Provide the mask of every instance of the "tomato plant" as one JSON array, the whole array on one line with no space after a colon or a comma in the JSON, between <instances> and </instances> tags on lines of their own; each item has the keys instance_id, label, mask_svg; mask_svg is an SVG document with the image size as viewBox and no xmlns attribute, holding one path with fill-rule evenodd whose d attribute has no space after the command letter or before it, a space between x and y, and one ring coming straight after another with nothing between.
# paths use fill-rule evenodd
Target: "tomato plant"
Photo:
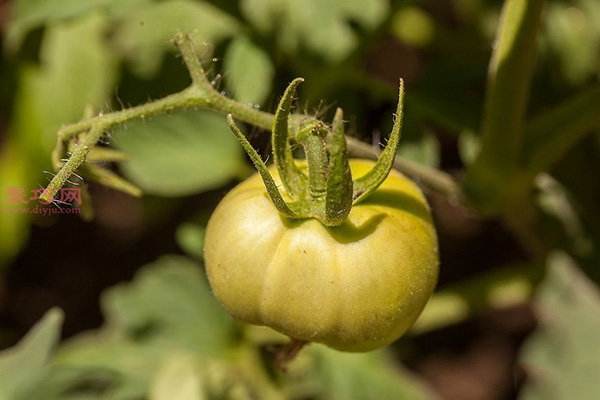
<instances>
[{"instance_id":1,"label":"tomato plant","mask_svg":"<svg viewBox=\"0 0 600 400\"><path fill-rule=\"evenodd\" d=\"M343 351L368 351L388 344L395 340L414 323L434 290L438 274L437 240L427 202L416 185L399 173L390 170L399 140L402 115L403 86L401 82L398 112L387 147L377 163L365 160L347 160L341 109L337 112L330 129L318 121L304 120L295 136L306 152L306 162L299 166L293 158L288 136L288 119L295 87L303 80L297 78L289 86L281 101L275 116L272 138L275 166L268 170L229 116L230 126L249 154L260 173L243 182L227 195L216 209L207 226L205 245L205 263L209 279L216 296L233 316L250 323L269 326L298 341L319 342Z\"/></svg>"},{"instance_id":2,"label":"tomato plant","mask_svg":"<svg viewBox=\"0 0 600 400\"><path fill-rule=\"evenodd\" d=\"M88 398L173 400L198 399L406 399L458 398L544 400L600 397L596 372L600 353L593 345L600 329L600 244L599 180L589 173L600 166L598 52L600 41L600 2L589 0L469 1L337 0L296 2L283 0L11 0L0 5L0 239L0 350L11 345L51 306L61 307L48 313L14 349L0 353L0 398L59 400ZM398 78L406 79L407 107L395 106ZM294 80L277 107L280 93L295 75L305 78L297 107L292 100L301 79ZM259 173L253 177L240 142Z\"/></svg>"}]
</instances>

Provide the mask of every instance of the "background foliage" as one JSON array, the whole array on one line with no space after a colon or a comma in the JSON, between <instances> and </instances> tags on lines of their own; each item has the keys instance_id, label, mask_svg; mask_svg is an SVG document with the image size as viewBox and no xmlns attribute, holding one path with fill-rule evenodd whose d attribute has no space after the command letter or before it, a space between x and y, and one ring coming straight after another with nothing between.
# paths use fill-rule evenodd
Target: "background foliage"
<instances>
[{"instance_id":1,"label":"background foliage","mask_svg":"<svg viewBox=\"0 0 600 400\"><path fill-rule=\"evenodd\" d=\"M465 0L236 0L12 0L0 4L0 187L3 203L9 186L33 190L45 186L52 170L50 156L60 126L91 115L140 104L180 90L190 84L188 75L169 40L179 31L191 32L196 49L215 86L229 97L271 112L289 80L304 76L298 110L329 120L335 107L343 107L353 136L377 146L391 126L399 76L407 82L405 120L400 155L423 166L441 169L463 183L464 197L445 196L421 182L432 205L440 239L442 269L438 291L411 333L386 351L359 355L341 354L313 344L283 373L273 369L268 347L285 340L271 331L241 325L229 318L212 297L202 272L203 226L217 202L233 184L252 173L238 143L226 127L224 116L201 109L142 119L105 134L100 149L120 149L127 158L115 163L87 163L81 171L91 192L95 215L91 223L74 216L38 216L24 212L0 212L0 348L9 348L0 354L0 399L434 399L574 399L599 398L600 356L596 344L600 329L600 180L596 177L600 169L600 4L595 0L546 0L535 45L535 61L515 163L499 172L491 161L502 149L489 146L489 115L485 109L489 61L497 43L501 1ZM115 171L145 191L139 199L99 185L95 181L135 194L131 187L115 183ZM263 155L269 151L265 132L248 125L248 134ZM505 144L515 132L507 132L498 143Z\"/></svg>"}]
</instances>

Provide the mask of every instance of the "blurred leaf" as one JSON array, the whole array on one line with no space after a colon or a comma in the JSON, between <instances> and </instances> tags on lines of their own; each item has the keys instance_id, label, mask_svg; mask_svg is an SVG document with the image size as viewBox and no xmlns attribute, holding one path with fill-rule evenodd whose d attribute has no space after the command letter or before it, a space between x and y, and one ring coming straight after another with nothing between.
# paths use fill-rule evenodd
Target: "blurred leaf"
<instances>
[{"instance_id":1,"label":"blurred leaf","mask_svg":"<svg viewBox=\"0 0 600 400\"><path fill-rule=\"evenodd\" d=\"M89 0L85 1L77 0L13 0L11 3L11 15L7 22L5 42L6 46L9 50L14 51L18 49L25 37L31 30L51 22L57 21L61 19L70 18L83 14L94 8L101 6L108 6L112 3L122 2L122 0Z\"/></svg>"},{"instance_id":2,"label":"blurred leaf","mask_svg":"<svg viewBox=\"0 0 600 400\"><path fill-rule=\"evenodd\" d=\"M30 216L27 212L10 212L9 209L18 208L28 208L27 204L4 204L9 202L6 196L9 188L23 188L28 191L33 180L31 176L31 171L27 157L27 153L12 138L8 138L3 144L0 154L0 201L2 204L2 212L0 220L0 260L0 275L4 268L17 254L27 239Z\"/></svg>"},{"instance_id":3,"label":"blurred leaf","mask_svg":"<svg viewBox=\"0 0 600 400\"><path fill-rule=\"evenodd\" d=\"M559 161L579 142L600 126L600 83L589 86L575 95L566 99L543 114L531 120L526 127L524 145L524 157L527 163L527 167L532 175L549 170Z\"/></svg>"},{"instance_id":4,"label":"blurred leaf","mask_svg":"<svg viewBox=\"0 0 600 400\"><path fill-rule=\"evenodd\" d=\"M152 118L149 122L145 120L136 121L117 129L114 135L114 145L131 156L131 160L121 164L126 177L141 188L147 193L168 196L181 196L200 192L221 186L240 173L244 167L241 147L227 126L224 117L208 111L187 111L169 115L162 115Z\"/></svg>"},{"instance_id":5,"label":"blurred leaf","mask_svg":"<svg viewBox=\"0 0 600 400\"><path fill-rule=\"evenodd\" d=\"M49 160L49 154L56 141L56 131L64 124L77 121L82 117L86 105L101 110L114 89L117 65L115 58L104 42L107 24L104 16L100 13L95 12L71 21L53 23L45 33L40 51L40 66L24 65L21 71L19 90L15 102L15 121L10 131L22 138L28 150L34 153L39 152L39 157Z\"/></svg>"},{"instance_id":6,"label":"blurred leaf","mask_svg":"<svg viewBox=\"0 0 600 400\"><path fill-rule=\"evenodd\" d=\"M417 140L409 141L403 141L398 150L398 154L402 157L430 167L438 167L440 160L440 148L438 139L432 134L425 131Z\"/></svg>"},{"instance_id":7,"label":"blurred leaf","mask_svg":"<svg viewBox=\"0 0 600 400\"><path fill-rule=\"evenodd\" d=\"M197 259L203 259L203 253L205 234L205 226L192 222L187 222L179 226L176 232L176 240L180 247L187 253Z\"/></svg>"},{"instance_id":8,"label":"blurred leaf","mask_svg":"<svg viewBox=\"0 0 600 400\"><path fill-rule=\"evenodd\" d=\"M232 340L233 321L213 296L207 283L202 275L200 266L186 257L176 256L164 256L140 272L133 283L114 287L105 294L102 299L103 308L108 324L130 334L141 333L144 341L161 340L159 336L168 336L179 347L188 348L205 357L218 353L229 346Z\"/></svg>"},{"instance_id":9,"label":"blurred leaf","mask_svg":"<svg viewBox=\"0 0 600 400\"><path fill-rule=\"evenodd\" d=\"M77 386L92 374L104 373L105 386L110 386L110 398L128 399L144 397L165 362L176 354L182 353L200 360L216 359L231 349L236 342L236 324L214 298L198 264L183 256L164 256L142 269L131 283L119 285L105 292L101 299L106 322L104 327L98 332L81 335L62 346L55 360L56 367L62 371L79 371L70 378L70 386ZM168 381L168 376L161 378Z\"/></svg>"},{"instance_id":10,"label":"blurred leaf","mask_svg":"<svg viewBox=\"0 0 600 400\"><path fill-rule=\"evenodd\" d=\"M420 383L406 371L401 369L393 363L386 353L382 351L356 354L339 352L320 345L310 345L289 367L289 388L294 395L292 398L308 398L328 400L419 400L434 399L435 397L424 384Z\"/></svg>"},{"instance_id":11,"label":"blurred leaf","mask_svg":"<svg viewBox=\"0 0 600 400\"><path fill-rule=\"evenodd\" d=\"M154 381L151 389L149 399L152 400L202 400L207 398L204 394L203 386L194 360L188 356L179 355L171 358L162 367L157 377Z\"/></svg>"},{"instance_id":12,"label":"blurred leaf","mask_svg":"<svg viewBox=\"0 0 600 400\"><path fill-rule=\"evenodd\" d=\"M600 2L592 0L577 0L566 4L559 2L550 2L547 9L544 27L545 37L552 52L556 54L556 60L553 67L558 68L569 83L573 85L581 85L591 78L600 74L598 66L600 59L600 21Z\"/></svg>"},{"instance_id":13,"label":"blurred leaf","mask_svg":"<svg viewBox=\"0 0 600 400\"><path fill-rule=\"evenodd\" d=\"M481 141L479 137L476 133L470 130L463 130L459 135L457 144L458 148L459 155L463 164L467 166L471 164L475 159L480 149L481 145Z\"/></svg>"},{"instance_id":14,"label":"blurred leaf","mask_svg":"<svg viewBox=\"0 0 600 400\"><path fill-rule=\"evenodd\" d=\"M282 45L287 51L298 51L301 46L305 46L323 56L330 61L336 61L346 56L359 42L348 21L355 21L363 30L372 31L385 19L389 6L386 0L333 0L329 1L313 0L302 1L286 0L241 0L240 7L246 17L251 23L264 32L275 32Z\"/></svg>"},{"instance_id":15,"label":"blurred leaf","mask_svg":"<svg viewBox=\"0 0 600 400\"><path fill-rule=\"evenodd\" d=\"M240 102L254 104L262 104L270 94L274 72L274 68L267 54L244 36L239 36L230 43L224 57L224 70L228 87L233 93L233 97Z\"/></svg>"},{"instance_id":16,"label":"blurred leaf","mask_svg":"<svg viewBox=\"0 0 600 400\"><path fill-rule=\"evenodd\" d=\"M570 192L549 174L539 174L535 180L538 190L536 194L536 201L539 208L548 218L552 218L558 223L561 228L559 232L553 232L550 227L545 228L546 235L551 232L556 236L555 243L562 248L579 257L585 257L590 255L593 249L593 243L591 239L584 230L582 222L576 210L576 204Z\"/></svg>"},{"instance_id":17,"label":"blurred leaf","mask_svg":"<svg viewBox=\"0 0 600 400\"><path fill-rule=\"evenodd\" d=\"M435 23L432 19L429 14L425 12L418 7L412 6L408 6L400 9L393 15L390 26L392 34L400 40L409 45L417 47L426 47L433 40L435 33Z\"/></svg>"},{"instance_id":18,"label":"blurred leaf","mask_svg":"<svg viewBox=\"0 0 600 400\"><path fill-rule=\"evenodd\" d=\"M63 320L63 313L58 309L51 309L44 316L16 346L0 353L0 399L13 400L20 399L42 379L49 361L50 355L60 338L60 330Z\"/></svg>"},{"instance_id":19,"label":"blurred leaf","mask_svg":"<svg viewBox=\"0 0 600 400\"><path fill-rule=\"evenodd\" d=\"M579 271L570 258L562 253L554 253L549 258L547 275L540 287L535 302L535 308L539 323L537 331L528 339L522 351L521 358L529 378L521 393L520 399L529 400L600 399L600 348L597 341L600 336L600 293L597 287Z\"/></svg>"},{"instance_id":20,"label":"blurred leaf","mask_svg":"<svg viewBox=\"0 0 600 400\"><path fill-rule=\"evenodd\" d=\"M161 65L163 53L169 49L175 50L174 46L170 44L170 40L179 32L191 32L197 51L200 56L206 55L211 50L209 46L235 33L239 30L237 21L214 6L206 2L189 0L171 0L167 1L156 2L147 6L134 9L132 13L123 17L122 25L115 35L115 41L122 54L131 61L134 72L143 77L148 78L154 76Z\"/></svg>"}]
</instances>

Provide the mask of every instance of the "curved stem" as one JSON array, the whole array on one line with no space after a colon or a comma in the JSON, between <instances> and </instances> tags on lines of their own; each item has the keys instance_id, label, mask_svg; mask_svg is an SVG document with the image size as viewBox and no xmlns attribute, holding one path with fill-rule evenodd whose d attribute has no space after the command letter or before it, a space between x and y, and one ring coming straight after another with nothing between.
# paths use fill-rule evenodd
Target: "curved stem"
<instances>
[{"instance_id":1,"label":"curved stem","mask_svg":"<svg viewBox=\"0 0 600 400\"><path fill-rule=\"evenodd\" d=\"M45 193L40 196L43 201L51 201L51 193L56 193L66 181L86 160L91 150L97 143L102 134L107 130L130 121L162 113L189 108L202 108L233 115L236 119L270 131L275 121L274 115L237 102L220 94L207 79L188 36L180 33L174 40L180 51L192 78L193 84L183 91L150 103L90 118L62 127L58 132L57 145L52 155L53 163L58 172L48 186ZM452 196L457 196L459 192L457 185L450 177L442 172L396 157L394 161L394 167L433 190ZM346 137L348 151L352 156L375 159L379 156L380 151L367 144L352 138ZM65 148L64 143L81 134L81 139L67 162L63 164L61 160ZM294 131L306 117L298 115L292 115L285 119L287 126L287 135Z\"/></svg>"},{"instance_id":2,"label":"curved stem","mask_svg":"<svg viewBox=\"0 0 600 400\"><path fill-rule=\"evenodd\" d=\"M492 57L490 62L482 128L482 148L475 161L468 170L463 183L463 189L472 204L486 212L500 212L511 204L518 203L520 199L531 186L531 180L522 164L524 122L527 106L536 52L536 40L545 0L505 0Z\"/></svg>"}]
</instances>

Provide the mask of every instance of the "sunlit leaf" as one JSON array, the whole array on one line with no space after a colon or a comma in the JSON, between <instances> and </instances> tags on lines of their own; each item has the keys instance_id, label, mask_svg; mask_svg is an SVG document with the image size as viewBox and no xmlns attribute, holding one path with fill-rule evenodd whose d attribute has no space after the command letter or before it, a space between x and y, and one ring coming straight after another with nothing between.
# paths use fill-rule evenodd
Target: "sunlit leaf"
<instances>
[{"instance_id":1,"label":"sunlit leaf","mask_svg":"<svg viewBox=\"0 0 600 400\"><path fill-rule=\"evenodd\" d=\"M132 68L139 75L145 77L152 77L161 65L163 54L168 48L175 51L175 47L170 44L170 40L179 32L188 32L192 35L199 57L208 54L211 50L210 46L227 37L237 32L239 28L236 20L209 3L201 1L185 0L172 0L152 3L145 7L132 10L131 14L124 16L120 29L115 34L115 41L123 56L131 61Z\"/></svg>"},{"instance_id":2,"label":"sunlit leaf","mask_svg":"<svg viewBox=\"0 0 600 400\"><path fill-rule=\"evenodd\" d=\"M192 358L181 355L177 355L168 360L162 367L157 377L154 381L151 389L149 399L154 400L203 400L208 398L204 394L203 386L200 375L198 372L198 367Z\"/></svg>"},{"instance_id":3,"label":"sunlit leaf","mask_svg":"<svg viewBox=\"0 0 600 400\"><path fill-rule=\"evenodd\" d=\"M29 151L38 152L49 160L49 154L56 142L56 132L64 124L80 120L86 107L101 110L115 87L117 62L104 40L107 24L104 14L94 12L73 20L53 23L44 34L40 51L40 65L26 65L21 72L19 89L15 102L15 123L11 130L22 138Z\"/></svg>"},{"instance_id":4,"label":"sunlit leaf","mask_svg":"<svg viewBox=\"0 0 600 400\"><path fill-rule=\"evenodd\" d=\"M122 163L122 169L128 179L148 193L169 196L180 196L200 192L221 186L239 174L245 168L241 147L227 126L224 117L208 111L187 111L171 115L162 115L146 120L135 121L116 130L113 136L115 146L131 156L130 161Z\"/></svg>"},{"instance_id":5,"label":"sunlit leaf","mask_svg":"<svg viewBox=\"0 0 600 400\"><path fill-rule=\"evenodd\" d=\"M346 56L359 42L348 21L355 21L363 30L374 30L385 17L388 11L388 2L384 0L334 0L330 1L312 0L305 1L285 0L242 0L239 6L246 17L260 30L268 32L277 30L277 36L283 46L289 50L298 50L301 46L305 46L332 61L338 60Z\"/></svg>"},{"instance_id":6,"label":"sunlit leaf","mask_svg":"<svg viewBox=\"0 0 600 400\"><path fill-rule=\"evenodd\" d=\"M539 322L539 327L525 344L520 358L527 373L528 380L520 395L521 400L600 399L600 348L597 341L600 336L600 292L597 286L581 273L569 257L561 253L555 253L549 258L547 275L540 287L535 302L535 309Z\"/></svg>"},{"instance_id":7,"label":"sunlit leaf","mask_svg":"<svg viewBox=\"0 0 600 400\"><path fill-rule=\"evenodd\" d=\"M167 334L180 348L187 346L205 356L217 353L228 346L232 339L233 322L213 296L198 264L185 257L177 256L164 256L140 272L134 282L128 285L121 285L113 288L103 296L103 306L108 324L118 327L129 334L142 333L147 341Z\"/></svg>"},{"instance_id":8,"label":"sunlit leaf","mask_svg":"<svg viewBox=\"0 0 600 400\"><path fill-rule=\"evenodd\" d=\"M16 50L21 44L28 32L40 26L63 19L78 16L83 14L94 8L102 6L109 6L113 3L123 2L123 0L89 0L85 1L77 0L15 0L11 2L11 18L8 18L5 41L6 45L9 50ZM133 0L138 2L141 0Z\"/></svg>"},{"instance_id":9,"label":"sunlit leaf","mask_svg":"<svg viewBox=\"0 0 600 400\"><path fill-rule=\"evenodd\" d=\"M274 68L267 54L260 48L254 44L247 38L240 36L232 41L227 50L224 59L224 69L227 85L232 92L235 99L241 102L253 104L262 104L270 94L274 72Z\"/></svg>"},{"instance_id":10,"label":"sunlit leaf","mask_svg":"<svg viewBox=\"0 0 600 400\"><path fill-rule=\"evenodd\" d=\"M16 346L0 353L0 399L15 400L23 398L42 378L49 362L51 354L60 338L60 331L63 319L63 313L58 309L51 309L46 314Z\"/></svg>"},{"instance_id":11,"label":"sunlit leaf","mask_svg":"<svg viewBox=\"0 0 600 400\"><path fill-rule=\"evenodd\" d=\"M544 38L550 51L555 57L553 67L562 73L565 79L572 84L581 85L591 78L599 75L598 64L600 60L600 53L596 51L590 51L590 49L597 49L600 44L600 24L598 20L600 16L600 6L598 2L593 0L578 0L567 4L559 2L551 2L548 6L544 26Z\"/></svg>"},{"instance_id":12,"label":"sunlit leaf","mask_svg":"<svg viewBox=\"0 0 600 400\"><path fill-rule=\"evenodd\" d=\"M459 135L457 144L458 148L459 155L464 165L470 165L475 159L479 151L481 146L481 142L480 138L476 134L476 133L470 130L463 130Z\"/></svg>"}]
</instances>

